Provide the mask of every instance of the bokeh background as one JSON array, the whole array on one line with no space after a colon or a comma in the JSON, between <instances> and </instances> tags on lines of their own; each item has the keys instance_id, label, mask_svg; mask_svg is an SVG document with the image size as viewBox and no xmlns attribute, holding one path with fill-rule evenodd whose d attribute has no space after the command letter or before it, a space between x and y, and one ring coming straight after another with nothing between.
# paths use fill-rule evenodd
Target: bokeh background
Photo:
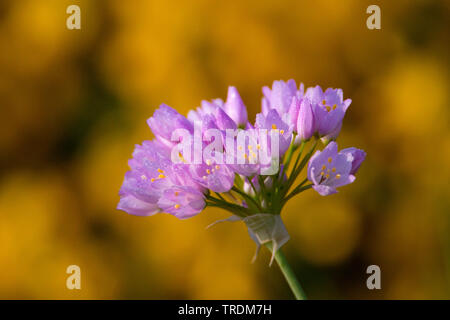
<instances>
[{"instance_id":1,"label":"bokeh background","mask_svg":"<svg viewBox=\"0 0 450 320\"><path fill-rule=\"evenodd\" d=\"M345 96L353 99L338 141L341 147L359 146L369 153L353 185L342 188L339 194L324 198L310 190L291 202L283 214L292 240L283 248L310 298L389 299L450 298L450 175L449 86L450 2L430 0L371 1L227 1L193 0L189 1L51 0L2 0L0 10L0 298L45 299L178 298L185 299L275 299L292 298L277 266L268 267L269 253L263 251L254 265L250 263L255 247L242 224L223 224L206 231L207 224L228 215L222 211L209 209L194 218L181 221L165 213L144 219L117 211L118 193L134 144L153 137L145 121L163 101L185 114L203 99L226 98L227 85L236 85L253 117L260 110L261 87L279 79L343 88ZM81 6L82 30L66 30L66 7L72 3ZM66 290L66 268L73 263L81 267L82 290ZM366 289L366 268L373 263L381 267L382 290ZM371 3L381 6L381 30L366 29L366 9Z\"/></svg>"}]
</instances>

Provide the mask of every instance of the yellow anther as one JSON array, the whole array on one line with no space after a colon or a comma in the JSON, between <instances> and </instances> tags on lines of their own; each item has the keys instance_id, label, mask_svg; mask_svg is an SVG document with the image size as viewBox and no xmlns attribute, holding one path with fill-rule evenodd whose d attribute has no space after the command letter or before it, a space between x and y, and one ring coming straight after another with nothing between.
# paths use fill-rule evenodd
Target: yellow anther
<instances>
[{"instance_id":1,"label":"yellow anther","mask_svg":"<svg viewBox=\"0 0 450 320\"><path fill-rule=\"evenodd\" d=\"M180 208L180 204L176 204L174 207L175 209L179 209Z\"/></svg>"},{"instance_id":2,"label":"yellow anther","mask_svg":"<svg viewBox=\"0 0 450 320\"><path fill-rule=\"evenodd\" d=\"M284 130L280 130L280 134L284 134Z\"/></svg>"},{"instance_id":3,"label":"yellow anther","mask_svg":"<svg viewBox=\"0 0 450 320\"><path fill-rule=\"evenodd\" d=\"M151 182L154 182L155 180L155 178L151 178Z\"/></svg>"},{"instance_id":4,"label":"yellow anther","mask_svg":"<svg viewBox=\"0 0 450 320\"><path fill-rule=\"evenodd\" d=\"M336 168L334 166L332 169L332 172L336 172Z\"/></svg>"},{"instance_id":5,"label":"yellow anther","mask_svg":"<svg viewBox=\"0 0 450 320\"><path fill-rule=\"evenodd\" d=\"M277 129L277 126L274 124L272 124L272 129L275 130Z\"/></svg>"},{"instance_id":6,"label":"yellow anther","mask_svg":"<svg viewBox=\"0 0 450 320\"><path fill-rule=\"evenodd\" d=\"M163 173L165 172L161 169L157 169L157 170L159 173Z\"/></svg>"},{"instance_id":7,"label":"yellow anther","mask_svg":"<svg viewBox=\"0 0 450 320\"><path fill-rule=\"evenodd\" d=\"M178 155L182 162L185 163L186 163L186 161L181 152L179 152Z\"/></svg>"},{"instance_id":8,"label":"yellow anther","mask_svg":"<svg viewBox=\"0 0 450 320\"><path fill-rule=\"evenodd\" d=\"M208 166L212 165L211 164L211 161L212 160L208 159L205 161Z\"/></svg>"},{"instance_id":9,"label":"yellow anther","mask_svg":"<svg viewBox=\"0 0 450 320\"><path fill-rule=\"evenodd\" d=\"M258 143L257 145L257 149L260 150L261 147Z\"/></svg>"},{"instance_id":10,"label":"yellow anther","mask_svg":"<svg viewBox=\"0 0 450 320\"><path fill-rule=\"evenodd\" d=\"M248 150L252 150L252 145L249 145L248 148Z\"/></svg>"},{"instance_id":11,"label":"yellow anther","mask_svg":"<svg viewBox=\"0 0 450 320\"><path fill-rule=\"evenodd\" d=\"M175 191L174 195L177 196L179 195L179 192L177 191Z\"/></svg>"},{"instance_id":12,"label":"yellow anther","mask_svg":"<svg viewBox=\"0 0 450 320\"><path fill-rule=\"evenodd\" d=\"M238 146L238 150L242 151L243 149L243 147L242 146Z\"/></svg>"},{"instance_id":13,"label":"yellow anther","mask_svg":"<svg viewBox=\"0 0 450 320\"><path fill-rule=\"evenodd\" d=\"M322 170L325 170L326 169L326 165L323 165L322 168Z\"/></svg>"},{"instance_id":14,"label":"yellow anther","mask_svg":"<svg viewBox=\"0 0 450 320\"><path fill-rule=\"evenodd\" d=\"M166 177L162 174L160 174L159 173L158 178L162 179Z\"/></svg>"},{"instance_id":15,"label":"yellow anther","mask_svg":"<svg viewBox=\"0 0 450 320\"><path fill-rule=\"evenodd\" d=\"M319 174L322 176L325 174L323 171Z\"/></svg>"},{"instance_id":16,"label":"yellow anther","mask_svg":"<svg viewBox=\"0 0 450 320\"><path fill-rule=\"evenodd\" d=\"M328 179L330 176L331 175L327 174L324 176Z\"/></svg>"},{"instance_id":17,"label":"yellow anther","mask_svg":"<svg viewBox=\"0 0 450 320\"><path fill-rule=\"evenodd\" d=\"M342 176L340 174L336 174L336 179L338 179Z\"/></svg>"},{"instance_id":18,"label":"yellow anther","mask_svg":"<svg viewBox=\"0 0 450 320\"><path fill-rule=\"evenodd\" d=\"M247 159L248 157L248 155L244 153L244 158Z\"/></svg>"},{"instance_id":19,"label":"yellow anther","mask_svg":"<svg viewBox=\"0 0 450 320\"><path fill-rule=\"evenodd\" d=\"M221 166L217 165L216 164L215 169L219 170L221 168L219 167Z\"/></svg>"},{"instance_id":20,"label":"yellow anther","mask_svg":"<svg viewBox=\"0 0 450 320\"><path fill-rule=\"evenodd\" d=\"M330 163L332 162L332 158L330 156L328 159L329 164Z\"/></svg>"},{"instance_id":21,"label":"yellow anther","mask_svg":"<svg viewBox=\"0 0 450 320\"><path fill-rule=\"evenodd\" d=\"M326 104L326 100L322 100L322 104L325 105Z\"/></svg>"},{"instance_id":22,"label":"yellow anther","mask_svg":"<svg viewBox=\"0 0 450 320\"><path fill-rule=\"evenodd\" d=\"M330 106L326 106L326 109L329 113L331 111L331 107Z\"/></svg>"},{"instance_id":23,"label":"yellow anther","mask_svg":"<svg viewBox=\"0 0 450 320\"><path fill-rule=\"evenodd\" d=\"M335 103L332 108L332 110L334 110L338 107L337 106Z\"/></svg>"},{"instance_id":24,"label":"yellow anther","mask_svg":"<svg viewBox=\"0 0 450 320\"><path fill-rule=\"evenodd\" d=\"M210 169L206 169L206 173L209 174L211 174L211 170Z\"/></svg>"},{"instance_id":25,"label":"yellow anther","mask_svg":"<svg viewBox=\"0 0 450 320\"><path fill-rule=\"evenodd\" d=\"M327 173L330 173L330 169L327 169Z\"/></svg>"}]
</instances>

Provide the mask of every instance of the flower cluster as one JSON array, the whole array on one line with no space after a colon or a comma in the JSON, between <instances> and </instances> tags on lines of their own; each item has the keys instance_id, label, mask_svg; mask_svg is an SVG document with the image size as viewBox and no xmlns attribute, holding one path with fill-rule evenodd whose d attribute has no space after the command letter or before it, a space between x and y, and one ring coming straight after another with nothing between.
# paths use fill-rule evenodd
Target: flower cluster
<instances>
[{"instance_id":1,"label":"flower cluster","mask_svg":"<svg viewBox=\"0 0 450 320\"><path fill-rule=\"evenodd\" d=\"M201 106L189 112L187 118L163 103L147 122L156 138L136 146L129 164L131 170L126 173L120 192L119 209L135 215L148 216L160 212L165 212L182 219L191 217L201 212L205 206L217 207L230 211L236 216L243 218L262 213L280 214L282 208L288 200L302 191L312 188L323 196L337 192L336 188L353 182L357 171L365 157L364 151L354 148L339 150L335 141L341 129L344 116L350 104L351 99L344 99L342 90L329 88L324 91L318 86L305 89L302 83L298 88L294 80L273 82L272 88L263 87L262 109L253 124L249 122L247 109L235 87L229 87L226 101L219 99L201 102ZM295 186L296 179L307 164L307 178ZM324 143L324 149L313 154L319 143ZM304 152L305 144L312 143L310 150Z\"/></svg>"}]
</instances>

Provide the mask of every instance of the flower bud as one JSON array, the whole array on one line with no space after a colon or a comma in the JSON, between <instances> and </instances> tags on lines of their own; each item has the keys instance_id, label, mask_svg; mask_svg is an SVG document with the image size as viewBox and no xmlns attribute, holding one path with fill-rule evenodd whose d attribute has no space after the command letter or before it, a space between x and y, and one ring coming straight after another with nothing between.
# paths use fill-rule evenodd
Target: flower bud
<instances>
[{"instance_id":1,"label":"flower bud","mask_svg":"<svg viewBox=\"0 0 450 320\"><path fill-rule=\"evenodd\" d=\"M297 126L297 131L300 139L305 140L309 140L314 133L315 129L315 125L314 116L310 100L305 98L301 100L298 113Z\"/></svg>"},{"instance_id":2,"label":"flower bud","mask_svg":"<svg viewBox=\"0 0 450 320\"><path fill-rule=\"evenodd\" d=\"M231 119L233 119L237 126L241 127L245 127L248 120L247 117L247 111L245 106L237 90L234 86L229 86L227 100L224 106L225 111Z\"/></svg>"}]
</instances>

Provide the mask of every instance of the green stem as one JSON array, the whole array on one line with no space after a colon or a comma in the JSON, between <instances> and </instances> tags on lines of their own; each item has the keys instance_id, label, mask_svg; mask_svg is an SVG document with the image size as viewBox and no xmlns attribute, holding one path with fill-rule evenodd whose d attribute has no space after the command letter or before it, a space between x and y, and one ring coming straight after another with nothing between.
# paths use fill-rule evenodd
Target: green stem
<instances>
[{"instance_id":1,"label":"green stem","mask_svg":"<svg viewBox=\"0 0 450 320\"><path fill-rule=\"evenodd\" d=\"M207 194L206 196L207 202L206 202L208 206L210 206L219 207L229 211L239 216L244 217L252 214L253 213L246 208L242 206L227 202L228 201L223 201L212 196Z\"/></svg>"},{"instance_id":2,"label":"green stem","mask_svg":"<svg viewBox=\"0 0 450 320\"><path fill-rule=\"evenodd\" d=\"M291 161L292 156L295 150L294 142L296 137L296 134L294 133L292 138L291 143L286 153L285 164L285 166L284 169L286 173L288 169Z\"/></svg>"},{"instance_id":3,"label":"green stem","mask_svg":"<svg viewBox=\"0 0 450 320\"><path fill-rule=\"evenodd\" d=\"M298 163L301 158L305 145L306 144L305 141L302 141L299 148L300 150L297 157L292 170L292 173L294 173L297 167Z\"/></svg>"},{"instance_id":4,"label":"green stem","mask_svg":"<svg viewBox=\"0 0 450 320\"><path fill-rule=\"evenodd\" d=\"M232 189L232 190L240 195L246 200L249 202L246 204L250 205L252 204L260 211L262 211L262 209L257 201L256 201L249 195L237 188L238 187L233 186Z\"/></svg>"},{"instance_id":5,"label":"green stem","mask_svg":"<svg viewBox=\"0 0 450 320\"><path fill-rule=\"evenodd\" d=\"M299 282L294 273L281 249L278 249L275 255L275 259L281 270L288 284L294 295L297 300L306 300L307 298ZM272 247L271 243L266 245L272 252Z\"/></svg>"}]
</instances>

